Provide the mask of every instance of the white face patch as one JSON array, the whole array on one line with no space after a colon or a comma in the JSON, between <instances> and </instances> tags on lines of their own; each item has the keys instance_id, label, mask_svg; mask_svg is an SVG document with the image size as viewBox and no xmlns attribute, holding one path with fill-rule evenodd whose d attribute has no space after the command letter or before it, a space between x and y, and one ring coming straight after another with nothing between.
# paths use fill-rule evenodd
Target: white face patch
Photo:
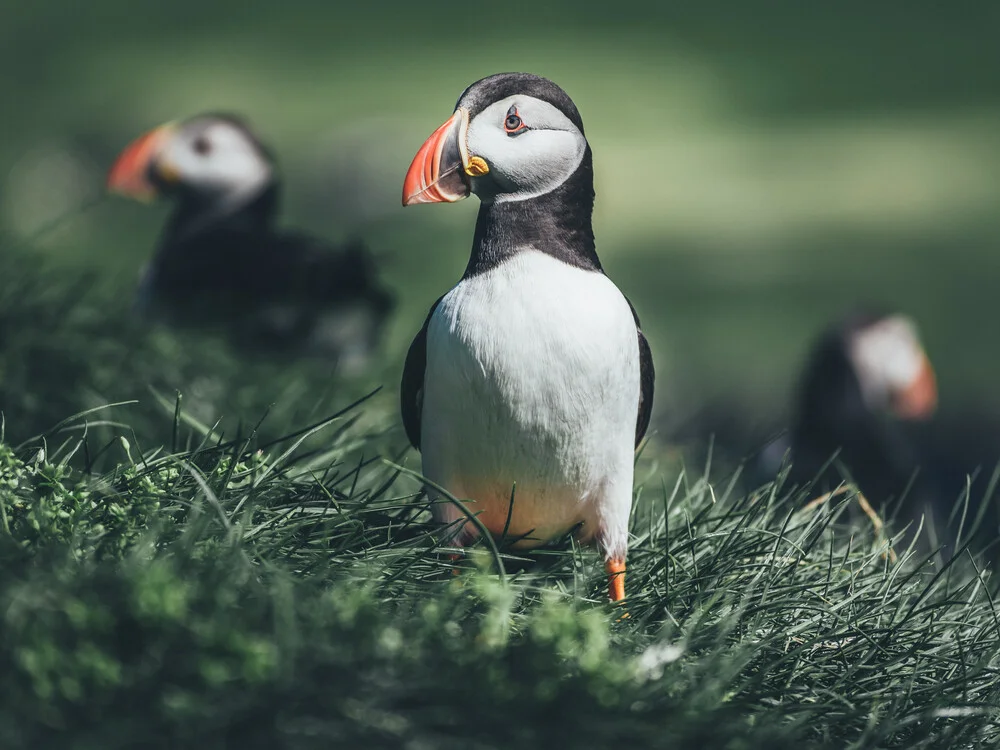
<instances>
[{"instance_id":1,"label":"white face patch","mask_svg":"<svg viewBox=\"0 0 1000 750\"><path fill-rule=\"evenodd\" d=\"M925 354L912 321L904 316L893 316L863 330L852 338L849 353L858 376L864 398L870 409L884 409L893 396L914 384L924 368Z\"/></svg>"},{"instance_id":2,"label":"white face patch","mask_svg":"<svg viewBox=\"0 0 1000 750\"><path fill-rule=\"evenodd\" d=\"M488 177L472 179L472 188L481 198L499 201L515 201L533 198L555 189L574 173L582 161L587 145L584 135L560 110L548 103L530 96L515 95L492 104L472 119L469 125L467 138L468 152L485 160L490 170ZM512 106L524 129L512 134L504 127Z\"/></svg>"},{"instance_id":3,"label":"white face patch","mask_svg":"<svg viewBox=\"0 0 1000 750\"><path fill-rule=\"evenodd\" d=\"M176 172L184 185L208 198L223 201L240 198L260 192L272 179L272 167L243 130L227 121L219 121L197 128L194 123L182 126L158 158L161 165Z\"/></svg>"}]
</instances>

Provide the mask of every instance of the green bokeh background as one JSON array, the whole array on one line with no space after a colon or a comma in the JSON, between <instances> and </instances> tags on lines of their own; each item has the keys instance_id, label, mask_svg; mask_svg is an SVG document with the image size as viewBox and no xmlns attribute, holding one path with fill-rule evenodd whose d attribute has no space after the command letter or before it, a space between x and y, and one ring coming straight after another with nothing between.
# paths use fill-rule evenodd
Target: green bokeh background
<instances>
[{"instance_id":1,"label":"green bokeh background","mask_svg":"<svg viewBox=\"0 0 1000 750\"><path fill-rule=\"evenodd\" d=\"M765 409L782 406L808 341L830 318L858 299L899 307L917 319L938 372L944 405L996 400L1000 361L994 330L1000 269L1000 65L996 44L1000 5L985 3L770 2L658 3L552 2L527 5L505 3L133 2L102 0L79 4L6 0L0 11L0 232L24 248L74 267L97 267L129 294L167 211L109 198L78 212L100 194L104 172L122 145L146 128L208 109L244 113L280 156L287 182L285 221L333 239L359 233L388 258L384 273L401 298L388 345L391 374L431 302L460 276L468 252L477 202L401 209L401 177L421 141L446 117L466 84L500 70L525 70L549 76L564 87L580 107L595 154L598 200L595 221L599 252L610 274L635 303L653 345L659 373L658 416L665 427L704 400L735 394ZM38 229L66 213L77 215L42 235Z\"/></svg>"}]
</instances>

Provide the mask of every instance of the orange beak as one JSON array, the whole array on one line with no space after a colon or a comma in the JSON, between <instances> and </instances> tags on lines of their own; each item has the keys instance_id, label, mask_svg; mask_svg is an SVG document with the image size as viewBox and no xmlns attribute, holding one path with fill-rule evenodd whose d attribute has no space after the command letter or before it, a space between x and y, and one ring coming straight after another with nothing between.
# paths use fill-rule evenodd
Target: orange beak
<instances>
[{"instance_id":1,"label":"orange beak","mask_svg":"<svg viewBox=\"0 0 1000 750\"><path fill-rule=\"evenodd\" d=\"M930 417L936 409L938 397L935 373L928 358L924 355L920 371L912 382L904 389L896 394L892 401L892 411L898 418L910 420L926 419Z\"/></svg>"},{"instance_id":2,"label":"orange beak","mask_svg":"<svg viewBox=\"0 0 1000 750\"><path fill-rule=\"evenodd\" d=\"M157 189L150 179L150 173L163 146L174 134L176 127L172 124L166 124L139 137L126 147L116 160L108 174L107 183L107 190L138 200L149 201L156 197ZM169 169L162 169L163 177L168 180L175 176L174 171Z\"/></svg>"},{"instance_id":3,"label":"orange beak","mask_svg":"<svg viewBox=\"0 0 1000 750\"><path fill-rule=\"evenodd\" d=\"M466 198L471 191L467 177L469 161L465 141L468 124L468 115L464 109L458 108L452 117L432 134L418 151L411 164L404 180L402 200L404 206L422 203L453 202Z\"/></svg>"}]
</instances>

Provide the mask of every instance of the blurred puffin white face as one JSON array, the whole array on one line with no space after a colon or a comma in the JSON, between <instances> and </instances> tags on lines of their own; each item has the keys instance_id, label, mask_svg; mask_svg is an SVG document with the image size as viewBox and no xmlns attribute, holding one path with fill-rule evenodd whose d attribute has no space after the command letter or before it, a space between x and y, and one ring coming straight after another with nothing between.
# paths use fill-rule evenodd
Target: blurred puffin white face
<instances>
[{"instance_id":1,"label":"blurred puffin white face","mask_svg":"<svg viewBox=\"0 0 1000 750\"><path fill-rule=\"evenodd\" d=\"M912 321L902 316L894 316L885 319L855 334L852 338L850 346L850 355L859 379L862 391L869 408L876 409L886 408L896 394L904 392L916 383L928 367L926 356Z\"/></svg>"},{"instance_id":2,"label":"blurred puffin white face","mask_svg":"<svg viewBox=\"0 0 1000 750\"><path fill-rule=\"evenodd\" d=\"M220 120L207 122L195 121L181 126L157 156L156 170L167 180L174 180L187 188L208 198L225 198L256 193L264 189L272 178L272 167L248 134L233 123Z\"/></svg>"},{"instance_id":3,"label":"blurred puffin white face","mask_svg":"<svg viewBox=\"0 0 1000 750\"><path fill-rule=\"evenodd\" d=\"M583 133L558 109L545 101L529 96L515 95L494 103L475 116L469 123L466 143L469 155L484 159L489 169L488 175L471 177L471 189L482 199L493 199L497 201L513 201L529 199L547 193L559 186L575 172L584 157L587 143Z\"/></svg>"}]
</instances>

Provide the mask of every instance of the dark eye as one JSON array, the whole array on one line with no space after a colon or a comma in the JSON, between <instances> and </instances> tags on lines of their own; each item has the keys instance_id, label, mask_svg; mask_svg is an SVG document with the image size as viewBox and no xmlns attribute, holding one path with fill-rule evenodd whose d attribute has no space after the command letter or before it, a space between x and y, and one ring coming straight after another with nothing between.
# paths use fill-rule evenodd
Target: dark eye
<instances>
[{"instance_id":1,"label":"dark eye","mask_svg":"<svg viewBox=\"0 0 1000 750\"><path fill-rule=\"evenodd\" d=\"M192 146L196 153L203 156L209 154L212 149L212 145L208 138L204 136L200 136L194 140Z\"/></svg>"},{"instance_id":2,"label":"dark eye","mask_svg":"<svg viewBox=\"0 0 1000 750\"><path fill-rule=\"evenodd\" d=\"M509 134L514 134L526 128L517 111L516 106L511 106L504 121L504 125L505 131Z\"/></svg>"}]
</instances>

